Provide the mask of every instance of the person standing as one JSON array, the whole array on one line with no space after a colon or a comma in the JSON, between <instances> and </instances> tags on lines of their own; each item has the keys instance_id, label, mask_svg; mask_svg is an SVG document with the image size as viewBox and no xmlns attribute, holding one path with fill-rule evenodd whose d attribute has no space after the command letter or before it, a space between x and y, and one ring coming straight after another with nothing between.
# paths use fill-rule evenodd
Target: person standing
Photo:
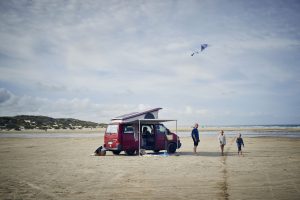
<instances>
[{"instance_id":1,"label":"person standing","mask_svg":"<svg viewBox=\"0 0 300 200\"><path fill-rule=\"evenodd\" d=\"M198 125L196 122L191 133L192 138L194 143L194 147L193 150L196 155L197 152L197 147L200 141L199 136Z\"/></svg>"},{"instance_id":2,"label":"person standing","mask_svg":"<svg viewBox=\"0 0 300 200\"><path fill-rule=\"evenodd\" d=\"M226 138L224 134L224 132L222 129L218 138L220 143L220 145L222 156L224 155L224 147L226 144Z\"/></svg>"},{"instance_id":3,"label":"person standing","mask_svg":"<svg viewBox=\"0 0 300 200\"><path fill-rule=\"evenodd\" d=\"M237 138L236 141L238 149L238 155L241 153L242 156L242 148L241 150L242 146L241 148L242 144L244 148L244 143L242 137L241 138L241 133L239 133Z\"/></svg>"}]
</instances>

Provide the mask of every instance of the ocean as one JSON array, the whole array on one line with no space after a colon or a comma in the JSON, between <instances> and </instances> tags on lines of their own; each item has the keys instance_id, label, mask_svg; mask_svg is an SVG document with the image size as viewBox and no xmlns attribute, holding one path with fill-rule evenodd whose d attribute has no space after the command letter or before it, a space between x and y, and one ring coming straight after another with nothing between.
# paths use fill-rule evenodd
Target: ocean
<instances>
[{"instance_id":1,"label":"ocean","mask_svg":"<svg viewBox=\"0 0 300 200\"><path fill-rule=\"evenodd\" d=\"M239 133L241 133L243 137L281 137L300 138L300 125L250 125L252 126L246 125L239 125L235 126L210 126L202 127L198 128L200 136L218 136L220 130L224 130L225 135L229 137L235 137ZM24 133L20 132L14 133L4 132L0 132L0 138L96 138L103 137L103 132L96 133L72 132L64 133L66 132L44 133ZM192 128L190 131L177 131L178 137L190 137Z\"/></svg>"},{"instance_id":2,"label":"ocean","mask_svg":"<svg viewBox=\"0 0 300 200\"><path fill-rule=\"evenodd\" d=\"M202 127L198 128L199 132L200 135L211 136L216 136L219 134L219 130L224 130L224 133L228 136L233 137L240 133L241 133L243 137L293 137L300 138L300 125L298 124L292 125L288 124L290 125L245 125L223 126L210 126ZM188 137L191 135L191 131L178 131L178 135L181 137Z\"/></svg>"}]
</instances>

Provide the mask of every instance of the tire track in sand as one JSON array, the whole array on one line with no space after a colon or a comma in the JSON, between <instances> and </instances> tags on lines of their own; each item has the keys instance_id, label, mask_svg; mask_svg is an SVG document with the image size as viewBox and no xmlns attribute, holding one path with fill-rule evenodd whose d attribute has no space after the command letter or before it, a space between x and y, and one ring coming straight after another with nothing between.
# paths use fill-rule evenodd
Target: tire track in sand
<instances>
[{"instance_id":1,"label":"tire track in sand","mask_svg":"<svg viewBox=\"0 0 300 200\"><path fill-rule=\"evenodd\" d=\"M227 164L226 162L227 158L227 154L229 153L233 143L234 143L235 139L236 138L232 138L230 141L230 143L226 149L225 150L224 156L221 157L221 162L223 167L222 172L223 178L222 182L220 182L219 186L221 190L220 195L225 200L229 200L229 196L230 196L228 192L228 183Z\"/></svg>"}]
</instances>

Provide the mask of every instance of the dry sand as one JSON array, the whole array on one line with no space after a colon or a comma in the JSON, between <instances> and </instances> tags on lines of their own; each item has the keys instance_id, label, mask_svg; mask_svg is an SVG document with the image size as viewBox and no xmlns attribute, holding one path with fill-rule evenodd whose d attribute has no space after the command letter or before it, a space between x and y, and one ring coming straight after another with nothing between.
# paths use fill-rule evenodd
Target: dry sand
<instances>
[{"instance_id":1,"label":"dry sand","mask_svg":"<svg viewBox=\"0 0 300 200\"><path fill-rule=\"evenodd\" d=\"M114 156L109 151L105 157L89 156L93 151L103 143L103 138L35 138L31 139L21 138L0 138L0 199L117 199L300 199L300 139L284 138L244 138L246 147L244 157L237 156L235 143L233 138L227 138L228 142L225 148L226 156L220 156L217 140L213 137L202 137L197 157L192 154L192 142L190 138L182 138L183 145L177 156L160 157Z\"/></svg>"}]
</instances>

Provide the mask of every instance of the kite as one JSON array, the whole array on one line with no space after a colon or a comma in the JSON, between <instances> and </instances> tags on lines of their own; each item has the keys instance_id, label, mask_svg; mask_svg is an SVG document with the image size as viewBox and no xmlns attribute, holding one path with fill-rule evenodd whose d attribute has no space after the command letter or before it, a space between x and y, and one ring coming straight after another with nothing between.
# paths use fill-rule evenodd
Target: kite
<instances>
[{"instance_id":1,"label":"kite","mask_svg":"<svg viewBox=\"0 0 300 200\"><path fill-rule=\"evenodd\" d=\"M209 44L201 44L201 51L202 51L209 46L207 45Z\"/></svg>"},{"instance_id":2,"label":"kite","mask_svg":"<svg viewBox=\"0 0 300 200\"><path fill-rule=\"evenodd\" d=\"M192 53L191 56L195 56L194 55L199 53L200 52L196 51Z\"/></svg>"},{"instance_id":3,"label":"kite","mask_svg":"<svg viewBox=\"0 0 300 200\"><path fill-rule=\"evenodd\" d=\"M200 48L201 46L200 52L201 52L206 48L208 47L208 44L201 44ZM195 54L199 54L199 51L196 51L192 53L191 56L194 56Z\"/></svg>"}]
</instances>

